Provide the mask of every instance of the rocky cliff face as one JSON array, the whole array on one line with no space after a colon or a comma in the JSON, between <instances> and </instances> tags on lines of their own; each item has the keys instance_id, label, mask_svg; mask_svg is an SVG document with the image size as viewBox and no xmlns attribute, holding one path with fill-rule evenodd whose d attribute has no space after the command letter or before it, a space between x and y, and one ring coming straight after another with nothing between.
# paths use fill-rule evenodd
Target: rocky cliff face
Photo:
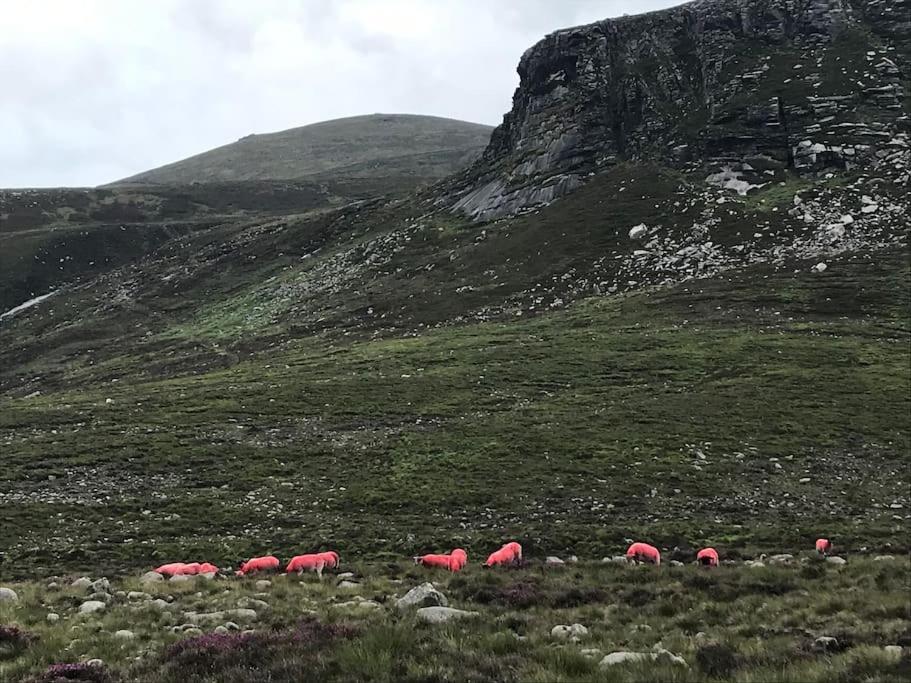
<instances>
[{"instance_id":1,"label":"rocky cliff face","mask_svg":"<svg viewBox=\"0 0 911 683\"><path fill-rule=\"evenodd\" d=\"M604 21L553 33L528 50L519 63L520 82L511 107L480 161L459 180L450 198L457 209L480 219L496 218L551 200L582 184L587 175L624 160L654 160L682 168L704 167L723 172L715 177L741 191L787 168L808 174L902 162L908 147L908 64L911 0L702 0L661 12Z\"/></svg>"}]
</instances>

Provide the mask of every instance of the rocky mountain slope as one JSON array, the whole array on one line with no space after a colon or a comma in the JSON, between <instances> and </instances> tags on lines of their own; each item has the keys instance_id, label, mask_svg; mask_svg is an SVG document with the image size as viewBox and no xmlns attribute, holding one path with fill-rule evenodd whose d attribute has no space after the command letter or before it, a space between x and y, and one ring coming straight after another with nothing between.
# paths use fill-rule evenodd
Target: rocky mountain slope
<instances>
[{"instance_id":1,"label":"rocky mountain slope","mask_svg":"<svg viewBox=\"0 0 911 683\"><path fill-rule=\"evenodd\" d=\"M852 547L907 549L909 413L908 119L906 41L900 2L716 1L558 32L524 55L514 107L476 165L417 192L210 213L210 224L171 235L142 255L61 287L53 296L0 321L0 510L11 523L0 527L0 573L26 563L36 572L115 561L126 567L186 553L250 554L315 538L353 552L395 557L419 547L482 547L507 534L553 552L597 553L635 535L672 548L708 542L739 549L802 547L823 528Z\"/></svg>"},{"instance_id":2,"label":"rocky mountain slope","mask_svg":"<svg viewBox=\"0 0 911 683\"><path fill-rule=\"evenodd\" d=\"M897 171L908 182L908 116L911 4L906 0L702 0L661 12L609 20L553 33L527 51L518 65L520 81L511 109L495 132L482 160L455 186L456 208L478 218L491 219L547 202L581 185L589 175L626 160L648 160L691 171L723 171L733 187L767 183L789 170L811 178L835 170Z\"/></svg>"},{"instance_id":3,"label":"rocky mountain slope","mask_svg":"<svg viewBox=\"0 0 911 683\"><path fill-rule=\"evenodd\" d=\"M321 176L368 177L402 176L419 178L423 181L448 175L464 166L482 151L489 139L491 127L484 125L437 117L399 114L375 114L327 121L274 133L249 135L233 143L122 180L117 183L168 184L261 180L317 179Z\"/></svg>"}]
</instances>

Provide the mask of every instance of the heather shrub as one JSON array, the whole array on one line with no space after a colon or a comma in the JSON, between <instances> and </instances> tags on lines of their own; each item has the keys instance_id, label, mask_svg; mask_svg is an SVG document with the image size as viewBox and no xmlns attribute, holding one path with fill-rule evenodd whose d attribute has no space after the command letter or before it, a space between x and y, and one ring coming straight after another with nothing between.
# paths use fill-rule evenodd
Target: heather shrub
<instances>
[{"instance_id":1,"label":"heather shrub","mask_svg":"<svg viewBox=\"0 0 911 683\"><path fill-rule=\"evenodd\" d=\"M85 663L65 663L51 665L41 674L32 680L31 683L66 683L74 681L81 683L114 683L115 679L107 669L103 666Z\"/></svg>"},{"instance_id":2,"label":"heather shrub","mask_svg":"<svg viewBox=\"0 0 911 683\"><path fill-rule=\"evenodd\" d=\"M9 659L16 657L29 647L29 645L37 638L32 633L24 630L17 626L0 625L0 660Z\"/></svg>"}]
</instances>

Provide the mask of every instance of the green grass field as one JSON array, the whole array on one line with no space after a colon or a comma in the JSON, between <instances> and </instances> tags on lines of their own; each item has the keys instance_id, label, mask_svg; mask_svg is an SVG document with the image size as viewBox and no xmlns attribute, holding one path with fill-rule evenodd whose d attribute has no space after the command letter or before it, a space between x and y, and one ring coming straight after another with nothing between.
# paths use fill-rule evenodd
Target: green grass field
<instances>
[{"instance_id":1,"label":"green grass field","mask_svg":"<svg viewBox=\"0 0 911 683\"><path fill-rule=\"evenodd\" d=\"M752 568L736 564L709 571L691 565L654 568L594 563L548 568L536 557L524 569L481 570L475 556L462 574L453 575L396 563L355 563L341 566L354 572L355 588L340 588L333 579L271 577L271 586L256 586L255 578L140 585L134 577L112 582L113 599L102 613L82 617L75 613L87 591L39 582L11 584L21 597L18 603L0 603L0 624L14 624L34 638L30 641L0 640L0 678L11 681L36 676L52 664L102 659L109 677L83 680L138 681L245 681L296 680L389 681L711 681L904 681L911 670L911 610L907 588L910 575L907 557L882 562L859 556L840 568L806 557L789 566ZM394 605L395 598L426 580L433 580L453 607L478 613L472 618L439 625L427 625ZM662 648L685 659L686 666L662 661L598 668L602 657L614 651L653 652ZM555 625L583 624L589 633L574 643L551 635ZM255 613L199 619L187 615L242 607ZM215 626L231 619L239 630L213 636ZM132 640L113 635L122 628L133 632ZM195 619L207 635L187 630ZM50 612L60 616L55 624L46 619ZM899 653L884 649L888 646L905 646Z\"/></svg>"}]
</instances>

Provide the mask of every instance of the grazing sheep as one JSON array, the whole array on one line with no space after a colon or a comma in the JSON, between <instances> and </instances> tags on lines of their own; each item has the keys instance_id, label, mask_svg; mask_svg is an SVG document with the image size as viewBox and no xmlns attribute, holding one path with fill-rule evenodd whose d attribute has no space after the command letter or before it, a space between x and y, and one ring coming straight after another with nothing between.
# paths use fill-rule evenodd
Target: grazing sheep
<instances>
[{"instance_id":1,"label":"grazing sheep","mask_svg":"<svg viewBox=\"0 0 911 683\"><path fill-rule=\"evenodd\" d=\"M627 561L648 563L658 565L660 565L660 553L656 547L641 542L637 542L630 545L626 553Z\"/></svg>"},{"instance_id":2,"label":"grazing sheep","mask_svg":"<svg viewBox=\"0 0 911 683\"><path fill-rule=\"evenodd\" d=\"M459 571L467 564L468 558L467 552L464 549L458 548L452 551L450 555L450 571L455 572Z\"/></svg>"},{"instance_id":3,"label":"grazing sheep","mask_svg":"<svg viewBox=\"0 0 911 683\"><path fill-rule=\"evenodd\" d=\"M325 559L325 566L328 568L338 568L340 564L340 558L338 553L334 551L325 551L317 554Z\"/></svg>"},{"instance_id":4,"label":"grazing sheep","mask_svg":"<svg viewBox=\"0 0 911 683\"><path fill-rule=\"evenodd\" d=\"M719 553L713 548L710 547L699 550L696 557L697 563L707 567L717 567L719 564Z\"/></svg>"},{"instance_id":5,"label":"grazing sheep","mask_svg":"<svg viewBox=\"0 0 911 683\"><path fill-rule=\"evenodd\" d=\"M516 557L513 551L504 547L490 554L483 565L486 568L497 566L507 566L516 564Z\"/></svg>"},{"instance_id":6,"label":"grazing sheep","mask_svg":"<svg viewBox=\"0 0 911 683\"><path fill-rule=\"evenodd\" d=\"M503 549L509 550L513 555L515 563L521 563L522 559L522 546L517 542L509 542L503 545Z\"/></svg>"},{"instance_id":7,"label":"grazing sheep","mask_svg":"<svg viewBox=\"0 0 911 683\"><path fill-rule=\"evenodd\" d=\"M176 563L170 563L159 566L153 570L157 573L168 578L172 576L185 574L186 563L178 562Z\"/></svg>"},{"instance_id":8,"label":"grazing sheep","mask_svg":"<svg viewBox=\"0 0 911 683\"><path fill-rule=\"evenodd\" d=\"M321 579L324 568L327 566L327 558L324 553L317 553L313 554L306 554L293 557L286 567L285 573L290 574L295 572L300 575L306 571L311 571L316 573Z\"/></svg>"},{"instance_id":9,"label":"grazing sheep","mask_svg":"<svg viewBox=\"0 0 911 683\"><path fill-rule=\"evenodd\" d=\"M815 548L817 553L822 556L827 556L831 554L834 548L834 544L828 539L824 538L818 538L815 543Z\"/></svg>"},{"instance_id":10,"label":"grazing sheep","mask_svg":"<svg viewBox=\"0 0 911 683\"><path fill-rule=\"evenodd\" d=\"M260 572L278 571L280 567L280 561L275 556L264 556L250 559L242 564L240 568L236 573L237 576L243 576Z\"/></svg>"},{"instance_id":11,"label":"grazing sheep","mask_svg":"<svg viewBox=\"0 0 911 683\"><path fill-rule=\"evenodd\" d=\"M422 556L417 556L413 558L415 563L427 567L450 569L452 559L450 555L444 554L426 554Z\"/></svg>"},{"instance_id":12,"label":"grazing sheep","mask_svg":"<svg viewBox=\"0 0 911 683\"><path fill-rule=\"evenodd\" d=\"M413 559L415 563L427 567L447 569L452 572L457 572L461 570L467 562L467 552L462 549L455 549L449 554L428 554L421 556L415 556Z\"/></svg>"}]
</instances>

